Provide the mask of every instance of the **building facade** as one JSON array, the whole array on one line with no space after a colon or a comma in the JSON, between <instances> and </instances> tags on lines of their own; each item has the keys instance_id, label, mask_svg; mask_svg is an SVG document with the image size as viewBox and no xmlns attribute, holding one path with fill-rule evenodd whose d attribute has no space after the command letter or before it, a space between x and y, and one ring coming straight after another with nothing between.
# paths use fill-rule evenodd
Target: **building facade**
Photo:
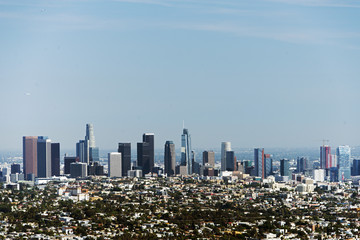
<instances>
[{"instance_id":1,"label":"building facade","mask_svg":"<svg viewBox=\"0 0 360 240\"><path fill-rule=\"evenodd\" d=\"M221 145L221 171L226 171L226 153L227 151L231 151L231 142L222 142Z\"/></svg>"},{"instance_id":2,"label":"building facade","mask_svg":"<svg viewBox=\"0 0 360 240\"><path fill-rule=\"evenodd\" d=\"M338 174L339 180L343 181L351 178L351 151L350 147L346 145L342 146L339 146L337 149L337 156L339 175Z\"/></svg>"},{"instance_id":3,"label":"building facade","mask_svg":"<svg viewBox=\"0 0 360 240\"><path fill-rule=\"evenodd\" d=\"M122 154L118 152L111 152L113 153L108 153L108 176L111 177L122 177Z\"/></svg>"},{"instance_id":4,"label":"building facade","mask_svg":"<svg viewBox=\"0 0 360 240\"><path fill-rule=\"evenodd\" d=\"M121 164L122 162L122 176L127 176L128 171L131 170L131 143L119 143L118 146L118 152L121 153L122 159Z\"/></svg>"},{"instance_id":5,"label":"building facade","mask_svg":"<svg viewBox=\"0 0 360 240\"><path fill-rule=\"evenodd\" d=\"M23 139L23 170L25 178L27 179L28 174L33 174L36 178L37 174L37 143L38 137L36 136L24 136Z\"/></svg>"},{"instance_id":6,"label":"building facade","mask_svg":"<svg viewBox=\"0 0 360 240\"><path fill-rule=\"evenodd\" d=\"M51 143L51 176L60 176L60 143Z\"/></svg>"},{"instance_id":7,"label":"building facade","mask_svg":"<svg viewBox=\"0 0 360 240\"><path fill-rule=\"evenodd\" d=\"M326 145L324 145L320 147L320 168L323 169L330 169L331 167L335 167L337 166L332 166L332 162L331 147Z\"/></svg>"},{"instance_id":8,"label":"building facade","mask_svg":"<svg viewBox=\"0 0 360 240\"><path fill-rule=\"evenodd\" d=\"M212 151L204 151L203 154L203 164L205 167L206 163L208 166L214 167L215 165L215 153Z\"/></svg>"},{"instance_id":9,"label":"building facade","mask_svg":"<svg viewBox=\"0 0 360 240\"><path fill-rule=\"evenodd\" d=\"M144 134L143 135L143 142L137 144L137 163L138 167L140 167L143 175L147 174L152 172L154 165L154 134L152 133L146 133Z\"/></svg>"},{"instance_id":10,"label":"building facade","mask_svg":"<svg viewBox=\"0 0 360 240\"><path fill-rule=\"evenodd\" d=\"M37 147L37 177L42 178L47 178L51 177L51 169L52 171L51 164L51 140L46 137L40 137L38 138Z\"/></svg>"},{"instance_id":11,"label":"building facade","mask_svg":"<svg viewBox=\"0 0 360 240\"><path fill-rule=\"evenodd\" d=\"M234 151L226 151L225 160L225 170L228 171L235 171L235 155Z\"/></svg>"},{"instance_id":12,"label":"building facade","mask_svg":"<svg viewBox=\"0 0 360 240\"><path fill-rule=\"evenodd\" d=\"M164 149L164 160L165 174L167 174L167 176L171 176L175 175L176 171L175 167L176 162L175 145L173 142L174 141L166 141Z\"/></svg>"},{"instance_id":13,"label":"building facade","mask_svg":"<svg viewBox=\"0 0 360 240\"><path fill-rule=\"evenodd\" d=\"M191 175L192 173L192 163L191 154L192 150L191 145L191 137L188 130L184 128L183 130L183 134L181 136L181 166L186 166L187 171L187 175Z\"/></svg>"},{"instance_id":14,"label":"building facade","mask_svg":"<svg viewBox=\"0 0 360 240\"><path fill-rule=\"evenodd\" d=\"M291 176L290 169L290 163L288 159L281 159L280 162L280 175L283 176L289 176L289 177Z\"/></svg>"}]
</instances>

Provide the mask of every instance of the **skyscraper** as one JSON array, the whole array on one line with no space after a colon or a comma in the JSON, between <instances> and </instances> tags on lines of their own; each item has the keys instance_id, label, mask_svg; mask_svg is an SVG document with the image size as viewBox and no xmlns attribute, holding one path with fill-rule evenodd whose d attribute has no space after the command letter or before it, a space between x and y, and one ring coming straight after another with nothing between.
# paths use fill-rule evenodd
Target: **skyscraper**
<instances>
[{"instance_id":1,"label":"skyscraper","mask_svg":"<svg viewBox=\"0 0 360 240\"><path fill-rule=\"evenodd\" d=\"M166 141L165 145L164 156L165 174L166 172L167 176L171 176L175 175L175 166L176 162L175 147L175 143L174 145L173 141Z\"/></svg>"},{"instance_id":2,"label":"skyscraper","mask_svg":"<svg viewBox=\"0 0 360 240\"><path fill-rule=\"evenodd\" d=\"M65 155L64 160L64 174L70 174L70 167L71 163L74 163L80 160L76 157L66 157Z\"/></svg>"},{"instance_id":3,"label":"skyscraper","mask_svg":"<svg viewBox=\"0 0 360 240\"><path fill-rule=\"evenodd\" d=\"M80 140L76 145L76 155L79 159L79 161L85 163L89 164L89 140Z\"/></svg>"},{"instance_id":4,"label":"skyscraper","mask_svg":"<svg viewBox=\"0 0 360 240\"><path fill-rule=\"evenodd\" d=\"M111 152L113 153L108 153L108 176L111 177L122 177L122 164L121 162L122 158L121 153L117 152Z\"/></svg>"},{"instance_id":5,"label":"skyscraper","mask_svg":"<svg viewBox=\"0 0 360 240\"><path fill-rule=\"evenodd\" d=\"M221 171L226 171L226 153L227 151L231 151L231 143L229 142L222 142L221 147Z\"/></svg>"},{"instance_id":6,"label":"skyscraper","mask_svg":"<svg viewBox=\"0 0 360 240\"><path fill-rule=\"evenodd\" d=\"M152 133L147 133L143 134L143 142L137 144L137 161L138 167L141 167L143 175L152 172L154 165L154 134Z\"/></svg>"},{"instance_id":7,"label":"skyscraper","mask_svg":"<svg viewBox=\"0 0 360 240\"><path fill-rule=\"evenodd\" d=\"M89 140L89 148L91 148L96 147L95 140L93 124L86 124L86 133L85 140Z\"/></svg>"},{"instance_id":8,"label":"skyscraper","mask_svg":"<svg viewBox=\"0 0 360 240\"><path fill-rule=\"evenodd\" d=\"M267 178L269 176L273 174L273 169L272 156L269 154L265 154L265 176L262 178Z\"/></svg>"},{"instance_id":9,"label":"skyscraper","mask_svg":"<svg viewBox=\"0 0 360 240\"><path fill-rule=\"evenodd\" d=\"M350 147L346 145L347 146L339 146L337 149L337 156L338 164L339 176L338 174L339 180L343 181L351 178L351 151Z\"/></svg>"},{"instance_id":10,"label":"skyscraper","mask_svg":"<svg viewBox=\"0 0 360 240\"><path fill-rule=\"evenodd\" d=\"M93 124L86 124L86 130L85 143L86 143L89 145L85 147L88 148L89 154L89 160L90 162L94 162L99 161L99 150L96 146L94 133L94 129Z\"/></svg>"},{"instance_id":11,"label":"skyscraper","mask_svg":"<svg viewBox=\"0 0 360 240\"><path fill-rule=\"evenodd\" d=\"M46 178L51 177L51 140L46 137L39 137L37 144L37 177L42 178Z\"/></svg>"},{"instance_id":12,"label":"skyscraper","mask_svg":"<svg viewBox=\"0 0 360 240\"><path fill-rule=\"evenodd\" d=\"M23 170L25 178L27 178L29 173L30 174L34 174L34 176L37 176L37 143L38 137L36 136L24 136L23 139Z\"/></svg>"},{"instance_id":13,"label":"skyscraper","mask_svg":"<svg viewBox=\"0 0 360 240\"><path fill-rule=\"evenodd\" d=\"M214 167L215 163L215 153L212 151L204 151L203 154L203 165L205 166L207 164L212 167Z\"/></svg>"},{"instance_id":14,"label":"skyscraper","mask_svg":"<svg viewBox=\"0 0 360 240\"><path fill-rule=\"evenodd\" d=\"M281 159L280 162L280 175L283 176L289 176L290 178L290 164L288 159Z\"/></svg>"},{"instance_id":15,"label":"skyscraper","mask_svg":"<svg viewBox=\"0 0 360 240\"><path fill-rule=\"evenodd\" d=\"M60 176L60 143L51 143L51 176Z\"/></svg>"},{"instance_id":16,"label":"skyscraper","mask_svg":"<svg viewBox=\"0 0 360 240\"><path fill-rule=\"evenodd\" d=\"M235 169L234 170L235 164L235 156L234 151L226 151L225 160L225 165L226 163L225 170L228 171L234 171Z\"/></svg>"},{"instance_id":17,"label":"skyscraper","mask_svg":"<svg viewBox=\"0 0 360 240\"><path fill-rule=\"evenodd\" d=\"M323 169L328 169L332 167L337 167L335 166L331 166L332 162L331 155L331 150L330 146L324 145L320 147L320 168Z\"/></svg>"},{"instance_id":18,"label":"skyscraper","mask_svg":"<svg viewBox=\"0 0 360 240\"><path fill-rule=\"evenodd\" d=\"M308 163L308 159L304 157L298 157L297 160L297 173L304 173L307 168Z\"/></svg>"},{"instance_id":19,"label":"skyscraper","mask_svg":"<svg viewBox=\"0 0 360 240\"><path fill-rule=\"evenodd\" d=\"M122 176L127 176L127 173L130 169L131 171L131 143L119 143L118 146L118 152L121 153L122 159L121 164L122 162Z\"/></svg>"},{"instance_id":20,"label":"skyscraper","mask_svg":"<svg viewBox=\"0 0 360 240\"><path fill-rule=\"evenodd\" d=\"M255 172L255 176L256 176L260 177L265 178L265 158L264 149L259 148L255 148L254 151L254 158Z\"/></svg>"},{"instance_id":21,"label":"skyscraper","mask_svg":"<svg viewBox=\"0 0 360 240\"><path fill-rule=\"evenodd\" d=\"M359 176L360 174L360 160L356 159L354 159L353 162L353 170L354 176Z\"/></svg>"},{"instance_id":22,"label":"skyscraper","mask_svg":"<svg viewBox=\"0 0 360 240\"><path fill-rule=\"evenodd\" d=\"M188 130L188 129L183 128L183 133L181 137L181 165L183 166L187 166L187 174L190 175L192 174L192 167L191 150L192 152L191 145L191 137Z\"/></svg>"}]
</instances>

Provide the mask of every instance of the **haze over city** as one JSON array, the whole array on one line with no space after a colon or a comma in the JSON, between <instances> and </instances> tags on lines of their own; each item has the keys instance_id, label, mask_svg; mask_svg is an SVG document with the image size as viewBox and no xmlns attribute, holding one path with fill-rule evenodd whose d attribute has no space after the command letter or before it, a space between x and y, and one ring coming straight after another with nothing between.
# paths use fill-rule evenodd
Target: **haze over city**
<instances>
[{"instance_id":1,"label":"haze over city","mask_svg":"<svg viewBox=\"0 0 360 240\"><path fill-rule=\"evenodd\" d=\"M118 142L139 142L144 132L155 132L155 147L161 150L166 140L172 140L179 148L183 121L191 133L193 147L219 148L222 141L231 141L233 147L319 147L324 139L329 139L332 146L343 145L358 146L360 127L357 121L360 117L358 105L360 101L359 88L360 32L359 17L360 5L359 1L265 0L223 1L129 1L125 0L113 1L4 1L0 2L0 83L1 116L0 120L1 150L22 150L22 136L48 136L61 144L62 149L75 149L75 143L84 138L84 125L89 122L94 124L97 144L100 149L116 149Z\"/></svg>"}]
</instances>

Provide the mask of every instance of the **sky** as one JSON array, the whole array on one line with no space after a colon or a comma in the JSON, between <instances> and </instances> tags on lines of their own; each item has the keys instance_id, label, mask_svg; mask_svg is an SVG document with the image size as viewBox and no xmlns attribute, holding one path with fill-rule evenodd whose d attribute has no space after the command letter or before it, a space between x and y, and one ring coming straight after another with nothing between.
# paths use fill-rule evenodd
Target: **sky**
<instances>
[{"instance_id":1,"label":"sky","mask_svg":"<svg viewBox=\"0 0 360 240\"><path fill-rule=\"evenodd\" d=\"M0 0L0 150L22 150L22 136L49 136L53 142L60 142L63 149L75 149L76 142L85 137L85 123L93 123L97 146L101 149L117 149L118 142L141 142L143 132L155 133L155 148L162 149L166 140L172 140L179 149L183 123L188 128L195 148L220 148L222 141L231 141L233 147L319 147L326 138L331 146L345 145L360 146L360 91L360 0L354 0L110 0L98 0L26 1Z\"/></svg>"}]
</instances>

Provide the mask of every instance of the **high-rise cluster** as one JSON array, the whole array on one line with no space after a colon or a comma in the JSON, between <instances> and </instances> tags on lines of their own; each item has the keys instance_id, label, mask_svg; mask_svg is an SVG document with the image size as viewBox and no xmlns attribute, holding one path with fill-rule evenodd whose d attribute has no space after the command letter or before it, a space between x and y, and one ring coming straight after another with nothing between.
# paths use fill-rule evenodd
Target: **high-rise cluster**
<instances>
[{"instance_id":1,"label":"high-rise cluster","mask_svg":"<svg viewBox=\"0 0 360 240\"><path fill-rule=\"evenodd\" d=\"M42 178L46 178L52 176L60 176L60 143L51 143L51 140L46 137L42 136L23 136L23 167L24 177L27 179L34 179L35 177Z\"/></svg>"}]
</instances>

